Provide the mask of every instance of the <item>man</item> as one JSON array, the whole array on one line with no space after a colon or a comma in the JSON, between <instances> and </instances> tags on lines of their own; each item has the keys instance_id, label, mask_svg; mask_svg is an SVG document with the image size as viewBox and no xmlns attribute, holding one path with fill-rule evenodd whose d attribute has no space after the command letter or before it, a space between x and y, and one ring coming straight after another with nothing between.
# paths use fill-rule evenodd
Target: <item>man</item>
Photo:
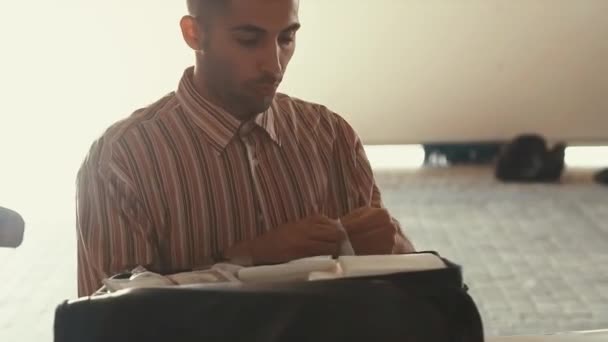
<instances>
[{"instance_id":1,"label":"man","mask_svg":"<svg viewBox=\"0 0 608 342\"><path fill-rule=\"evenodd\" d=\"M178 272L224 260L247 265L280 263L307 256L337 254L340 243L348 236L357 254L411 253L413 247L401 232L397 223L384 208L361 142L351 127L340 117L323 106L275 93L295 49L295 37L299 28L297 0L188 0L189 13L180 22L184 39L196 56L195 66L186 70L176 91L111 127L92 147L79 173L77 198L79 295L89 295L99 288L104 277L141 265L162 273Z\"/></svg>"}]
</instances>

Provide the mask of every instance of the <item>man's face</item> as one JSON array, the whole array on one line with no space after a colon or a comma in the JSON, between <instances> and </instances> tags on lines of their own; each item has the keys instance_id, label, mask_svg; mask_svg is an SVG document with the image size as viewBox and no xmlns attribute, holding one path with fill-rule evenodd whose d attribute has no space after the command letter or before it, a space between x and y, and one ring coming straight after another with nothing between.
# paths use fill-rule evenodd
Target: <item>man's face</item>
<instances>
[{"instance_id":1,"label":"man's face","mask_svg":"<svg viewBox=\"0 0 608 342\"><path fill-rule=\"evenodd\" d=\"M237 116L247 119L268 109L275 95L289 62L295 51L295 35L299 27L298 16L298 0L231 0L226 11L215 16L202 35L204 51L200 57L203 74L209 92Z\"/></svg>"}]
</instances>

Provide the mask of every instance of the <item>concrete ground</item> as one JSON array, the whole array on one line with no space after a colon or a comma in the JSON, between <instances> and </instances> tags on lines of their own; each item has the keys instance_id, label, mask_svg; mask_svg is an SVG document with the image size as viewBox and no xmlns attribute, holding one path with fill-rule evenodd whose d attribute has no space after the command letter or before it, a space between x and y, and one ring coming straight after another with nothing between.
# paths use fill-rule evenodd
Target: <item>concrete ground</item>
<instances>
[{"instance_id":1,"label":"concrete ground","mask_svg":"<svg viewBox=\"0 0 608 342\"><path fill-rule=\"evenodd\" d=\"M568 175L562 185L504 185L493 181L490 170L481 168L457 168L407 172L377 173L377 180L383 192L385 203L420 250L434 250L463 266L465 278L480 309L488 335L534 334L573 330L608 329L608 188L592 184L584 174ZM29 220L25 243L19 250L0 250L0 341L51 341L54 310L57 304L76 295L75 235L73 218L36 218Z\"/></svg>"}]
</instances>

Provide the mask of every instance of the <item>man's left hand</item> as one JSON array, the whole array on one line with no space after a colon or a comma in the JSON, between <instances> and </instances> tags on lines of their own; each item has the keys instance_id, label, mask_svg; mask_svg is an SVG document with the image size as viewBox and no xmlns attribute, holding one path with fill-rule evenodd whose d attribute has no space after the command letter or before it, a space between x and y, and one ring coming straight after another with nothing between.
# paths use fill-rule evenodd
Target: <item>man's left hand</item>
<instances>
[{"instance_id":1,"label":"man's left hand","mask_svg":"<svg viewBox=\"0 0 608 342\"><path fill-rule=\"evenodd\" d=\"M391 216L387 210L382 208L364 207L355 210L340 219L349 237L354 250L357 255L371 255L392 254L395 247L397 235L397 228L393 221Z\"/></svg>"}]
</instances>

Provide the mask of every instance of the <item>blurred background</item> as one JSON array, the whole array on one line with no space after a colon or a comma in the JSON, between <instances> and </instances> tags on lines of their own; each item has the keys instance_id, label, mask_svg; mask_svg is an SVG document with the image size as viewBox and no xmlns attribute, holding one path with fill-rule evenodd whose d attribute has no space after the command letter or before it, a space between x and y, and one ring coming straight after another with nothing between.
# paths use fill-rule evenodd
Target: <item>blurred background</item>
<instances>
[{"instance_id":1,"label":"blurred background","mask_svg":"<svg viewBox=\"0 0 608 342\"><path fill-rule=\"evenodd\" d=\"M322 103L345 117L361 134L388 206L420 249L433 249L464 266L465 276L483 314L488 334L497 335L608 328L608 189L591 181L593 172L608 165L608 0L378 0L373 2L340 0L301 0L300 17L303 27L298 36L298 48L281 90L302 99ZM138 0L120 1L33 0L0 2L0 205L19 211L27 222L24 244L18 250L0 250L0 341L51 341L54 306L76 296L76 262L74 205L75 175L92 142L101 135L108 126L175 89L184 69L192 64L193 55L181 39L178 22L185 11L185 1ZM566 160L568 167L559 184L524 185L496 182L490 165L448 165L442 155L434 167L421 168L429 144L504 142L529 131L543 135L550 142L567 141Z\"/></svg>"}]
</instances>

